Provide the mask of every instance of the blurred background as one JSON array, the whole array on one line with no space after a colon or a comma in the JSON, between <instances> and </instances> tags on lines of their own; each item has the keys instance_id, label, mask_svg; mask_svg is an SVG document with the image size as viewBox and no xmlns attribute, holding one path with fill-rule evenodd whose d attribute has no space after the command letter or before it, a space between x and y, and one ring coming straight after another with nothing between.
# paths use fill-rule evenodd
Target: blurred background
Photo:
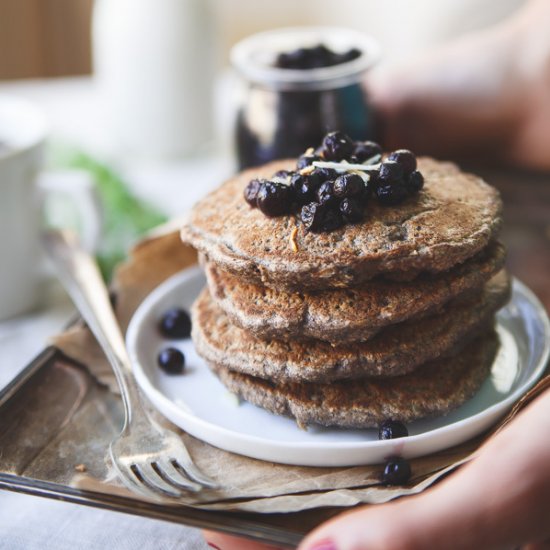
<instances>
[{"instance_id":1,"label":"blurred background","mask_svg":"<svg viewBox=\"0 0 550 550\"><path fill-rule=\"evenodd\" d=\"M259 31L290 25L310 25L321 24L345 26L370 33L379 40L383 48L385 63L400 61L422 50L447 41L452 38L500 20L522 4L522 0L406 0L312 0L278 0L274 2L260 2L252 0L201 0L209 5L218 33L218 54L222 64L227 64L229 48L242 38ZM12 79L90 74L92 68L90 27L94 5L93 0L1 0L0 5L0 79ZM133 9L138 9L139 3L135 1Z\"/></svg>"},{"instance_id":2,"label":"blurred background","mask_svg":"<svg viewBox=\"0 0 550 550\"><path fill-rule=\"evenodd\" d=\"M19 0L0 0L0 92L28 99L44 111L50 124L47 169L85 170L97 184L104 208L104 237L98 253L107 277L135 239L153 226L184 213L195 201L236 170L234 134L238 81L230 67L229 52L241 39L264 30L301 25L330 25L358 30L369 34L380 43L382 55L374 71L398 65L423 52L431 52L447 42L503 20L524 4L526 0L338 0L279 0L270 3L251 0ZM547 246L547 240L537 237L537 247Z\"/></svg>"}]
</instances>

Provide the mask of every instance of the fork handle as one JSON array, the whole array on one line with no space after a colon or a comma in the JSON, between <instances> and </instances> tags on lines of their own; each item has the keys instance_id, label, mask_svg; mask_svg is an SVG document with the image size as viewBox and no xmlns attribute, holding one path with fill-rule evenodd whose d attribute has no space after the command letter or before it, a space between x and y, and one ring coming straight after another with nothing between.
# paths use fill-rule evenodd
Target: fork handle
<instances>
[{"instance_id":1,"label":"fork handle","mask_svg":"<svg viewBox=\"0 0 550 550\"><path fill-rule=\"evenodd\" d=\"M130 361L122 334L112 308L108 292L95 260L81 248L75 235L67 231L50 230L43 234L43 243L55 266L59 276L71 298L105 353L114 371L120 390L125 412L124 430L131 421L133 413L143 412L140 395L132 373Z\"/></svg>"}]
</instances>

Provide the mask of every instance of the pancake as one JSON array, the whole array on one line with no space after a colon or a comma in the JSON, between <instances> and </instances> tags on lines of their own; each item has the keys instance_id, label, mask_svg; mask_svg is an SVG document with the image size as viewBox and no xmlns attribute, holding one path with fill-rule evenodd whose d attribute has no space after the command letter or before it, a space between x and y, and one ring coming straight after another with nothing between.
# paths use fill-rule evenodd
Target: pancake
<instances>
[{"instance_id":1,"label":"pancake","mask_svg":"<svg viewBox=\"0 0 550 550\"><path fill-rule=\"evenodd\" d=\"M209 365L225 386L234 394L273 413L295 418L300 426L305 427L310 424L351 428L376 427L385 420L390 419L408 422L427 417L445 415L472 397L488 376L498 348L498 338L493 330L472 342L455 356L430 362L410 374L391 378L377 378L342 381L325 384L286 382L275 383L259 378L232 371L218 363Z\"/></svg>"},{"instance_id":2,"label":"pancake","mask_svg":"<svg viewBox=\"0 0 550 550\"><path fill-rule=\"evenodd\" d=\"M211 295L216 303L229 317L231 322L261 338L286 340L320 339L337 344L367 340L386 326L433 314L447 302L466 293L481 289L485 283L503 267L505 259L505 249L501 243L492 243L486 250L450 271L434 276L421 276L413 281L399 283L378 278L353 288L311 292L290 293L271 289L265 286L248 282L221 270L214 263L204 263L205 270Z\"/></svg>"},{"instance_id":3,"label":"pancake","mask_svg":"<svg viewBox=\"0 0 550 550\"><path fill-rule=\"evenodd\" d=\"M263 378L279 380L328 382L333 380L371 376L395 376L410 372L420 365L439 356L451 354L469 338L475 337L481 329L491 322L494 314L508 299L510 290L509 279L505 272L501 272L487 283L480 294L447 305L441 314L416 321L394 325L386 329L369 341L350 344L334 345L318 340L286 342L275 340L262 340L234 325L213 301L206 287L192 307L193 323L192 336L197 352L209 363L218 364L235 371Z\"/></svg>"},{"instance_id":4,"label":"pancake","mask_svg":"<svg viewBox=\"0 0 550 550\"><path fill-rule=\"evenodd\" d=\"M427 158L418 158L418 167L425 177L424 190L396 206L384 207L373 201L367 206L365 222L349 225L328 233L308 233L295 216L269 218L247 204L243 197L243 189L253 177L269 177L279 169L293 169L295 160L279 161L245 171L226 182L195 205L181 229L182 239L196 248L223 270L253 282L258 282L277 289L286 288L292 290L339 288L357 285L380 274L399 280L410 280L422 272L439 273L465 261L480 252L496 237L501 225L501 202L498 192L477 176L460 171L456 165Z\"/></svg>"}]
</instances>

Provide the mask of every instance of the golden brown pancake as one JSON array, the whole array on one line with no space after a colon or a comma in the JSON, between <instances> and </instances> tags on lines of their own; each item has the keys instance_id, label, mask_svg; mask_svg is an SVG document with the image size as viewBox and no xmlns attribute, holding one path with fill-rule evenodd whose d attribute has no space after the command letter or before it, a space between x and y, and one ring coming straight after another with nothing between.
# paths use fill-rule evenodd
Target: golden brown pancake
<instances>
[{"instance_id":1,"label":"golden brown pancake","mask_svg":"<svg viewBox=\"0 0 550 550\"><path fill-rule=\"evenodd\" d=\"M220 269L213 262L204 265L211 294L216 303L229 317L231 322L262 339L296 340L319 339L336 344L367 340L389 325L433 315L446 303L469 292L480 291L484 284L504 266L505 250L501 243L492 243L488 248L473 258L449 271L436 275L425 275L409 282L390 281L377 278L352 288L310 292L287 292L244 280Z\"/></svg>"},{"instance_id":2,"label":"golden brown pancake","mask_svg":"<svg viewBox=\"0 0 550 550\"><path fill-rule=\"evenodd\" d=\"M373 200L367 207L365 219L362 223L346 226L328 233L308 233L294 215L270 218L247 204L243 197L243 189L253 177L269 177L279 169L293 169L295 160L279 161L245 171L226 182L195 205L181 231L182 239L196 248L222 269L249 281L262 283L277 289L285 288L293 290L340 288L357 285L380 274L400 280L413 278L422 272L438 273L446 271L479 253L496 237L501 225L501 202L498 192L477 176L460 171L456 165L427 158L418 158L418 168L425 177L424 190L396 206L382 206Z\"/></svg>"},{"instance_id":3,"label":"golden brown pancake","mask_svg":"<svg viewBox=\"0 0 550 550\"><path fill-rule=\"evenodd\" d=\"M495 312L508 300L510 288L508 275L503 271L485 285L481 294L470 296L462 301L449 303L440 314L418 320L391 326L366 342L350 343L334 345L318 340L285 342L277 340L262 340L231 323L229 318L215 304L206 287L192 307L193 323L192 336L197 352L209 363L223 366L231 370L267 379L290 381L308 381L327 382L340 379L370 376L395 376L410 372L422 364L435 358L453 353L492 321Z\"/></svg>"},{"instance_id":4,"label":"golden brown pancake","mask_svg":"<svg viewBox=\"0 0 550 550\"><path fill-rule=\"evenodd\" d=\"M232 371L219 364L210 364L211 368L230 391L244 399L273 413L295 418L300 426L315 424L352 428L376 427L385 420L390 419L408 422L427 417L444 415L462 404L474 395L488 376L498 348L498 339L495 332L491 330L470 343L456 355L428 363L408 375L390 378L375 378L334 382L327 384L288 382L274 382Z\"/></svg>"}]
</instances>

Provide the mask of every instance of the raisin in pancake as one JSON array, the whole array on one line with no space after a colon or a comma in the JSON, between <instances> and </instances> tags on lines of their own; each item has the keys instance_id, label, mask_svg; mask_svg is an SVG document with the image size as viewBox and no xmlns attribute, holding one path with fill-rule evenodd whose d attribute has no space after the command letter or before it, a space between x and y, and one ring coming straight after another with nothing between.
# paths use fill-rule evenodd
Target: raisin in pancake
<instances>
[{"instance_id":1,"label":"raisin in pancake","mask_svg":"<svg viewBox=\"0 0 550 550\"><path fill-rule=\"evenodd\" d=\"M273 413L295 418L300 426L315 424L353 428L376 427L385 420L390 419L408 422L427 417L444 415L471 398L488 376L498 348L498 338L493 330L470 343L456 355L428 363L408 375L390 378L377 378L341 381L325 384L287 382L275 383L263 379L232 371L218 364L210 364L211 368L229 390L244 399Z\"/></svg>"},{"instance_id":2,"label":"raisin in pancake","mask_svg":"<svg viewBox=\"0 0 550 550\"><path fill-rule=\"evenodd\" d=\"M259 339L248 332L232 324L227 316L215 304L206 287L192 307L193 321L192 337L197 351L208 363L218 364L235 371L269 379L298 381L303 380L322 382L346 378L358 378L366 376L396 376L413 370L418 366L441 355L451 354L469 338L479 334L479 330L492 321L494 312L509 299L509 278L502 272L487 283L481 293L447 305L441 314L416 321L390 326L369 341L335 346L319 340L285 342L277 340L268 341Z\"/></svg>"},{"instance_id":3,"label":"raisin in pancake","mask_svg":"<svg viewBox=\"0 0 550 550\"><path fill-rule=\"evenodd\" d=\"M413 278L420 272L442 272L472 257L483 249L498 233L501 223L501 203L498 192L478 177L460 171L456 165L427 158L419 158L418 167L425 177L424 190L396 206L381 206L373 199L366 208L365 222L349 225L328 233L308 233L295 216L267 217L259 210L251 208L243 198L243 189L253 177L269 177L279 169L292 169L294 161L279 161L242 172L197 203L184 224L181 234L183 239L203 253L222 269L251 281L260 282L278 289L283 287L295 290L337 288L356 285L381 273L400 280Z\"/></svg>"},{"instance_id":4,"label":"raisin in pancake","mask_svg":"<svg viewBox=\"0 0 550 550\"><path fill-rule=\"evenodd\" d=\"M386 326L400 322L433 314L447 302L456 297L480 288L503 267L506 249L499 243L492 243L486 250L452 270L435 276L423 275L411 282L399 283L378 278L353 288L312 292L290 293L274 290L262 285L250 283L219 269L215 264L208 262L204 265L212 298L234 323L263 339L274 338L282 340L320 339L335 343L341 343L367 340Z\"/></svg>"}]
</instances>

